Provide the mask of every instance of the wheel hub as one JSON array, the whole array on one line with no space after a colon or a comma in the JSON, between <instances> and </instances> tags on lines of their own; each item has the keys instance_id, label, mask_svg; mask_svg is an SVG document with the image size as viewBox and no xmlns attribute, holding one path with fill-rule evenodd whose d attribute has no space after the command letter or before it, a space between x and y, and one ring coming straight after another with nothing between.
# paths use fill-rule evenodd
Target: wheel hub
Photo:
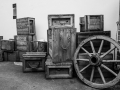
<instances>
[{"instance_id":1,"label":"wheel hub","mask_svg":"<svg viewBox=\"0 0 120 90\"><path fill-rule=\"evenodd\" d=\"M91 56L89 63L92 65L96 66L101 65L101 60L99 56L99 55L96 54L96 55Z\"/></svg>"}]
</instances>

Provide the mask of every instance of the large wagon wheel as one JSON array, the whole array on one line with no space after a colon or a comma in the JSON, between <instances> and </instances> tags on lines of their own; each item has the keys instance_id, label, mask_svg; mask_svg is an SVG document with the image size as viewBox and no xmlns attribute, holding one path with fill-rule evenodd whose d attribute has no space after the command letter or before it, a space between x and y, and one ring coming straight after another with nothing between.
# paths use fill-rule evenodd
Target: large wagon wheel
<instances>
[{"instance_id":1,"label":"large wagon wheel","mask_svg":"<svg viewBox=\"0 0 120 90\"><path fill-rule=\"evenodd\" d=\"M115 51L114 50L118 49L120 52L120 45L114 40L108 37L104 36L93 36L91 37L90 37L82 41L79 45L75 52L74 57L74 66L77 74L80 79L86 84L92 87L97 88L107 88L114 85L118 82L120 78L120 74L119 71L115 71L115 70L108 67L107 64L111 64L111 62L113 66L113 63L119 63L120 61L120 60L116 60L113 58L110 60L106 60L105 57L111 53ZM102 50L104 42L108 41L112 46L109 50L103 53ZM95 40L101 40L100 43L98 50L95 50L93 41ZM89 51L85 48L84 47L85 43L86 45L88 42L92 51L92 53L88 52ZM104 70L107 70L105 71L109 73L114 77L107 79L109 78L105 77ZM83 54L78 53L81 51L79 50L83 50L87 56L88 57L80 56L82 57L78 57ZM86 65L84 67L80 67L80 66L78 62L82 63L86 63ZM89 76L87 77L85 77L85 74ZM98 75L100 76L96 78L97 75ZM98 80L98 81L95 80L99 79Z\"/></svg>"}]
</instances>

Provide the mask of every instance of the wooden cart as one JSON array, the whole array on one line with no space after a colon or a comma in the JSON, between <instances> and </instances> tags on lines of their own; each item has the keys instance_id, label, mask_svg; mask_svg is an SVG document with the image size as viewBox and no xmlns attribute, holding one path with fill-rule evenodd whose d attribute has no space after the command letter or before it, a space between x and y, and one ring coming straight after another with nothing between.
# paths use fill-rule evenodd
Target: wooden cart
<instances>
[{"instance_id":1,"label":"wooden cart","mask_svg":"<svg viewBox=\"0 0 120 90\"><path fill-rule=\"evenodd\" d=\"M109 37L101 35L96 35L98 36L92 36L82 41L77 48L74 55L74 66L77 74L80 80L81 80L86 84L92 87L97 88L101 88L99 89L106 88L110 87L114 85L118 82L119 82L120 78L120 74L119 70L115 70L113 66L113 65L117 63L118 65L120 62L120 60L115 59L114 57L114 53L116 50L120 51L120 46L116 41ZM111 43L111 48L105 52L102 52L103 46L103 45L106 41ZM95 46L94 44L94 40L99 40L97 39L101 40L101 42L99 46L99 49L97 50L93 47ZM88 51L84 46L89 43L90 44L91 52ZM80 53L79 54L80 50L84 51L84 53Z\"/></svg>"}]
</instances>

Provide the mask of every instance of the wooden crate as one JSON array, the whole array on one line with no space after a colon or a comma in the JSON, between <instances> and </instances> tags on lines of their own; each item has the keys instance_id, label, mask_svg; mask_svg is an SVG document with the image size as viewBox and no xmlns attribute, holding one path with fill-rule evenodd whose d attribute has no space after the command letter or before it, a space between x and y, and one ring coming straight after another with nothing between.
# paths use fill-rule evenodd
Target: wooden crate
<instances>
[{"instance_id":1,"label":"wooden crate","mask_svg":"<svg viewBox=\"0 0 120 90\"><path fill-rule=\"evenodd\" d=\"M23 72L37 71L44 71L45 70L45 66L46 54L45 52L26 52L26 54L23 54L23 59L24 57L23 64Z\"/></svg>"},{"instance_id":2,"label":"wooden crate","mask_svg":"<svg viewBox=\"0 0 120 90\"><path fill-rule=\"evenodd\" d=\"M3 60L3 52L4 51L0 50L0 62L4 61Z\"/></svg>"},{"instance_id":3,"label":"wooden crate","mask_svg":"<svg viewBox=\"0 0 120 90\"><path fill-rule=\"evenodd\" d=\"M66 61L67 60L72 60L73 58L74 53L76 48L76 29L74 28L52 28L54 29L49 29L47 34L48 42L49 53L52 58L53 63L57 63Z\"/></svg>"},{"instance_id":4,"label":"wooden crate","mask_svg":"<svg viewBox=\"0 0 120 90\"><path fill-rule=\"evenodd\" d=\"M110 37L111 37L111 31L99 31L95 32L77 32L76 35L76 49L80 43L85 39L91 37L89 36L100 35L104 35ZM106 41L104 41L102 52L105 52L111 48L111 46L110 42ZM99 48L101 43L101 40L95 39L97 40L93 40L93 43L96 51L98 51ZM84 48L88 50L89 52L93 52L92 51L90 43L86 43L84 46ZM82 53L83 53L83 50L79 51Z\"/></svg>"},{"instance_id":5,"label":"wooden crate","mask_svg":"<svg viewBox=\"0 0 120 90\"><path fill-rule=\"evenodd\" d=\"M15 45L16 45L15 49L21 51L32 51L32 47L34 47L30 45L32 45L31 42L37 39L35 38L37 37L30 35L15 35L14 37L15 41Z\"/></svg>"},{"instance_id":6,"label":"wooden crate","mask_svg":"<svg viewBox=\"0 0 120 90\"><path fill-rule=\"evenodd\" d=\"M47 52L47 42L43 41L39 41L38 44L38 52Z\"/></svg>"},{"instance_id":7,"label":"wooden crate","mask_svg":"<svg viewBox=\"0 0 120 90\"><path fill-rule=\"evenodd\" d=\"M53 28L57 27L58 28L66 27L70 27L74 28L74 14L60 14L58 15L48 15L48 26L49 28Z\"/></svg>"},{"instance_id":8,"label":"wooden crate","mask_svg":"<svg viewBox=\"0 0 120 90\"><path fill-rule=\"evenodd\" d=\"M15 41L13 40L2 40L1 43L1 49L5 51L14 51L15 49Z\"/></svg>"},{"instance_id":9,"label":"wooden crate","mask_svg":"<svg viewBox=\"0 0 120 90\"><path fill-rule=\"evenodd\" d=\"M80 17L80 30L81 32L94 31L103 31L104 29L104 15L85 15L84 17Z\"/></svg>"},{"instance_id":10,"label":"wooden crate","mask_svg":"<svg viewBox=\"0 0 120 90\"><path fill-rule=\"evenodd\" d=\"M53 63L51 59L52 58L47 58L46 62L45 63L45 76L47 79L50 78L72 78L73 72L73 66L72 61L62 63L56 64Z\"/></svg>"},{"instance_id":11,"label":"wooden crate","mask_svg":"<svg viewBox=\"0 0 120 90\"><path fill-rule=\"evenodd\" d=\"M17 35L35 35L36 34L35 27L35 18L27 17L23 18L20 18L16 19L17 33Z\"/></svg>"},{"instance_id":12,"label":"wooden crate","mask_svg":"<svg viewBox=\"0 0 120 90\"><path fill-rule=\"evenodd\" d=\"M103 31L104 29L104 16L102 15L85 15L85 24L86 22L85 26L85 30L88 31Z\"/></svg>"},{"instance_id":13,"label":"wooden crate","mask_svg":"<svg viewBox=\"0 0 120 90\"><path fill-rule=\"evenodd\" d=\"M10 52L6 52L5 50L3 53L3 57L4 61L14 62L18 62L19 60L18 51Z\"/></svg>"}]
</instances>

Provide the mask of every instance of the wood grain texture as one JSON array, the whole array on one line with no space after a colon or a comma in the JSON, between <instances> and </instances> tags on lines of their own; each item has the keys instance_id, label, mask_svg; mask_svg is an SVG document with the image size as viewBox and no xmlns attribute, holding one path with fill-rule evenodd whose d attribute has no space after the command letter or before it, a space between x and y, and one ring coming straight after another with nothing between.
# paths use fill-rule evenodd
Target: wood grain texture
<instances>
[{"instance_id":1,"label":"wood grain texture","mask_svg":"<svg viewBox=\"0 0 120 90\"><path fill-rule=\"evenodd\" d=\"M48 15L48 27L51 28L59 28L70 27L74 28L74 14L57 14L53 15Z\"/></svg>"},{"instance_id":2,"label":"wood grain texture","mask_svg":"<svg viewBox=\"0 0 120 90\"><path fill-rule=\"evenodd\" d=\"M23 18L19 18L16 20L17 32L18 35L35 35L36 34L35 27L35 18L27 17Z\"/></svg>"},{"instance_id":3,"label":"wood grain texture","mask_svg":"<svg viewBox=\"0 0 120 90\"><path fill-rule=\"evenodd\" d=\"M74 28L56 28L52 29L47 31L49 31L48 36L48 43L49 53L52 58L53 62L56 63L63 62L68 60L72 60L76 47L76 42L75 44L76 40L76 29Z\"/></svg>"},{"instance_id":4,"label":"wood grain texture","mask_svg":"<svg viewBox=\"0 0 120 90\"><path fill-rule=\"evenodd\" d=\"M15 49L15 41L11 40L2 40L1 43L1 49L3 50L10 51L14 51Z\"/></svg>"},{"instance_id":5,"label":"wood grain texture","mask_svg":"<svg viewBox=\"0 0 120 90\"><path fill-rule=\"evenodd\" d=\"M76 35L76 49L80 43L85 39L90 37L91 36L98 35L102 35L106 36L111 37L111 31L99 31L95 32L77 32ZM99 48L101 43L101 40L95 39L97 40L94 40L92 41L96 50L97 52ZM110 46L110 42L104 41L104 43L103 47L102 52L104 52L110 49L111 45ZM84 45L84 49L85 47L90 53L92 51L90 43L88 41L88 43ZM83 52L82 50L81 52Z\"/></svg>"},{"instance_id":6,"label":"wood grain texture","mask_svg":"<svg viewBox=\"0 0 120 90\"><path fill-rule=\"evenodd\" d=\"M53 60L49 58L49 59L46 60L45 65L45 76L47 79L54 78L72 78L73 72L73 65L71 61L69 62L65 62L61 64L57 65L59 64L55 64L51 61Z\"/></svg>"}]
</instances>

